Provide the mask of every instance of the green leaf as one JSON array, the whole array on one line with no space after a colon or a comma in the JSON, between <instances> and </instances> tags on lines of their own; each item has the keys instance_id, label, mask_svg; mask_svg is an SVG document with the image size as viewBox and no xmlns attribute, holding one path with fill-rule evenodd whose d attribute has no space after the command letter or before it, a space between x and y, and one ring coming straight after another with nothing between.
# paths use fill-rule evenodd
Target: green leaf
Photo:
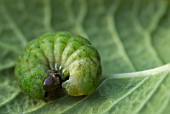
<instances>
[{"instance_id":1,"label":"green leaf","mask_svg":"<svg viewBox=\"0 0 170 114\"><path fill-rule=\"evenodd\" d=\"M125 114L168 114L170 111L170 91L170 63L170 53L169 49L170 45L170 4L169 0L0 0L0 113L10 114L15 113L42 113L46 114L59 113L79 113L83 114L100 113ZM47 102L40 100L35 100L30 98L21 92L17 85L14 75L14 68L16 59L29 41L44 33L45 32L68 31L87 37L98 50L101 56L103 71L103 77L100 84L95 93L84 97L78 97L64 96L53 101Z\"/></svg>"}]
</instances>

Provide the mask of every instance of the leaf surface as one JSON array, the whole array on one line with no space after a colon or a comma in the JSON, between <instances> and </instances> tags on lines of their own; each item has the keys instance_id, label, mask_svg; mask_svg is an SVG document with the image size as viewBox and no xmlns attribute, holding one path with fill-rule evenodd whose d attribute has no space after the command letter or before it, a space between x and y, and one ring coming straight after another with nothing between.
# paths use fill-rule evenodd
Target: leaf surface
<instances>
[{"instance_id":1,"label":"leaf surface","mask_svg":"<svg viewBox=\"0 0 170 114\"><path fill-rule=\"evenodd\" d=\"M9 114L14 113L40 113L44 114L61 113L75 113L84 114L101 113L124 114L168 114L170 103L170 65L168 64L170 61L170 53L169 49L170 45L170 2L167 0L28 0L0 0L0 82L0 112ZM14 75L14 68L17 58L28 42L42 34L48 32L55 32L58 31L68 31L87 37L98 50L101 56L103 72L103 77L100 84L95 93L84 97L77 97L65 96L54 101L48 103L38 100L34 100L23 94L18 87Z\"/></svg>"}]
</instances>

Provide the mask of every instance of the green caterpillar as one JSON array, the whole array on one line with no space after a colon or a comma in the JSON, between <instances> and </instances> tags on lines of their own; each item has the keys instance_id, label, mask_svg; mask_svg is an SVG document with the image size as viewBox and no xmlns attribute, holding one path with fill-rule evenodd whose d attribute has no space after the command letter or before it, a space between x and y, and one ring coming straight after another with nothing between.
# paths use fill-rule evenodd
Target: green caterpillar
<instances>
[{"instance_id":1,"label":"green caterpillar","mask_svg":"<svg viewBox=\"0 0 170 114\"><path fill-rule=\"evenodd\" d=\"M95 90L98 85L102 72L100 57L96 49L92 46L88 40L80 36L75 35L67 32L57 32L56 34L52 33L43 35L36 39L35 39L28 43L23 54L19 56L19 58L16 63L15 72L16 78L18 82L20 87L23 91L25 93L31 97L38 99L44 99L59 94L59 91L66 91L69 95L73 96L77 96L88 95L95 91Z\"/></svg>"}]
</instances>

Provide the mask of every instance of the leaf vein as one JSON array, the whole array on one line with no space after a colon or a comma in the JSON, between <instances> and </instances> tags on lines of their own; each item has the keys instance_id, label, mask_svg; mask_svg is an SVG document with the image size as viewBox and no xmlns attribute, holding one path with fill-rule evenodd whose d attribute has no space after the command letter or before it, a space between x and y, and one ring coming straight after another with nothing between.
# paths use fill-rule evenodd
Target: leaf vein
<instances>
[{"instance_id":1,"label":"leaf vein","mask_svg":"<svg viewBox=\"0 0 170 114\"><path fill-rule=\"evenodd\" d=\"M167 73L165 74L164 74L155 86L152 90L147 96L146 98L136 110L135 112L136 114L140 112L142 109L152 97L156 91L160 86L163 81L166 77L168 73Z\"/></svg>"},{"instance_id":2,"label":"leaf vein","mask_svg":"<svg viewBox=\"0 0 170 114\"><path fill-rule=\"evenodd\" d=\"M44 24L47 31L53 31L51 24L52 16L51 4L50 0L44 0L44 12L45 16L44 20Z\"/></svg>"},{"instance_id":3,"label":"leaf vein","mask_svg":"<svg viewBox=\"0 0 170 114\"><path fill-rule=\"evenodd\" d=\"M27 42L27 38L25 36L19 28L10 15L5 6L2 7L2 8L6 19L13 30L14 32L18 37L17 38L22 42L23 46L26 46Z\"/></svg>"},{"instance_id":4,"label":"leaf vein","mask_svg":"<svg viewBox=\"0 0 170 114\"><path fill-rule=\"evenodd\" d=\"M129 91L118 99L114 102L113 103L113 104L108 107L109 108L102 113L104 113L109 112L111 109L112 108L117 104L130 95L136 90L144 83L151 77L149 76L145 78L139 83Z\"/></svg>"},{"instance_id":5,"label":"leaf vein","mask_svg":"<svg viewBox=\"0 0 170 114\"><path fill-rule=\"evenodd\" d=\"M140 21L139 20L137 15L139 14L139 8L140 8L139 6L139 2L135 2L137 3L138 3L138 4L134 4L133 12L134 14L134 20L135 18L134 22L137 26L138 31L143 33L145 40L149 50L158 60L161 64L165 64L164 62L159 55L154 47L152 43L152 38L151 36L153 32L156 28L156 27L158 24L160 20L164 14L164 13L166 9L166 7L160 8L164 10L160 10L157 14L157 17L152 18L152 21L150 26L151 26L149 29L145 30L142 25Z\"/></svg>"},{"instance_id":6,"label":"leaf vein","mask_svg":"<svg viewBox=\"0 0 170 114\"><path fill-rule=\"evenodd\" d=\"M120 37L115 27L116 27L115 22L114 16L113 18L112 16L108 14L107 18L108 22L108 25L110 32L112 35L116 43L120 50L120 52L126 61L133 69L134 70L136 71L135 65L133 64L128 55L121 40L120 41Z\"/></svg>"}]
</instances>

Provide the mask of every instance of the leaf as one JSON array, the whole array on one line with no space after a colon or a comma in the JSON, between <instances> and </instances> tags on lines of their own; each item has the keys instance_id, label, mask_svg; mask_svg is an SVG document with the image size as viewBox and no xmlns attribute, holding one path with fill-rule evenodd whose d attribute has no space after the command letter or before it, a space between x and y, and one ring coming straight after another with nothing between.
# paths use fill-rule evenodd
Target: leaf
<instances>
[{"instance_id":1,"label":"leaf","mask_svg":"<svg viewBox=\"0 0 170 114\"><path fill-rule=\"evenodd\" d=\"M169 0L88 0L22 0L0 0L0 72L0 113L42 113L46 114L59 113L80 113L84 114L97 113L128 114L169 114L170 98L169 89L170 91L170 76L170 53L169 49L170 41L169 35L170 27L170 4ZM15 62L27 43L31 40L46 32L51 32L68 31L87 37L98 50L101 56L103 71L103 78L95 93L84 97L79 97L63 96L63 97L47 103L40 100L34 100L23 94L18 87L14 77L14 70Z\"/></svg>"}]
</instances>

